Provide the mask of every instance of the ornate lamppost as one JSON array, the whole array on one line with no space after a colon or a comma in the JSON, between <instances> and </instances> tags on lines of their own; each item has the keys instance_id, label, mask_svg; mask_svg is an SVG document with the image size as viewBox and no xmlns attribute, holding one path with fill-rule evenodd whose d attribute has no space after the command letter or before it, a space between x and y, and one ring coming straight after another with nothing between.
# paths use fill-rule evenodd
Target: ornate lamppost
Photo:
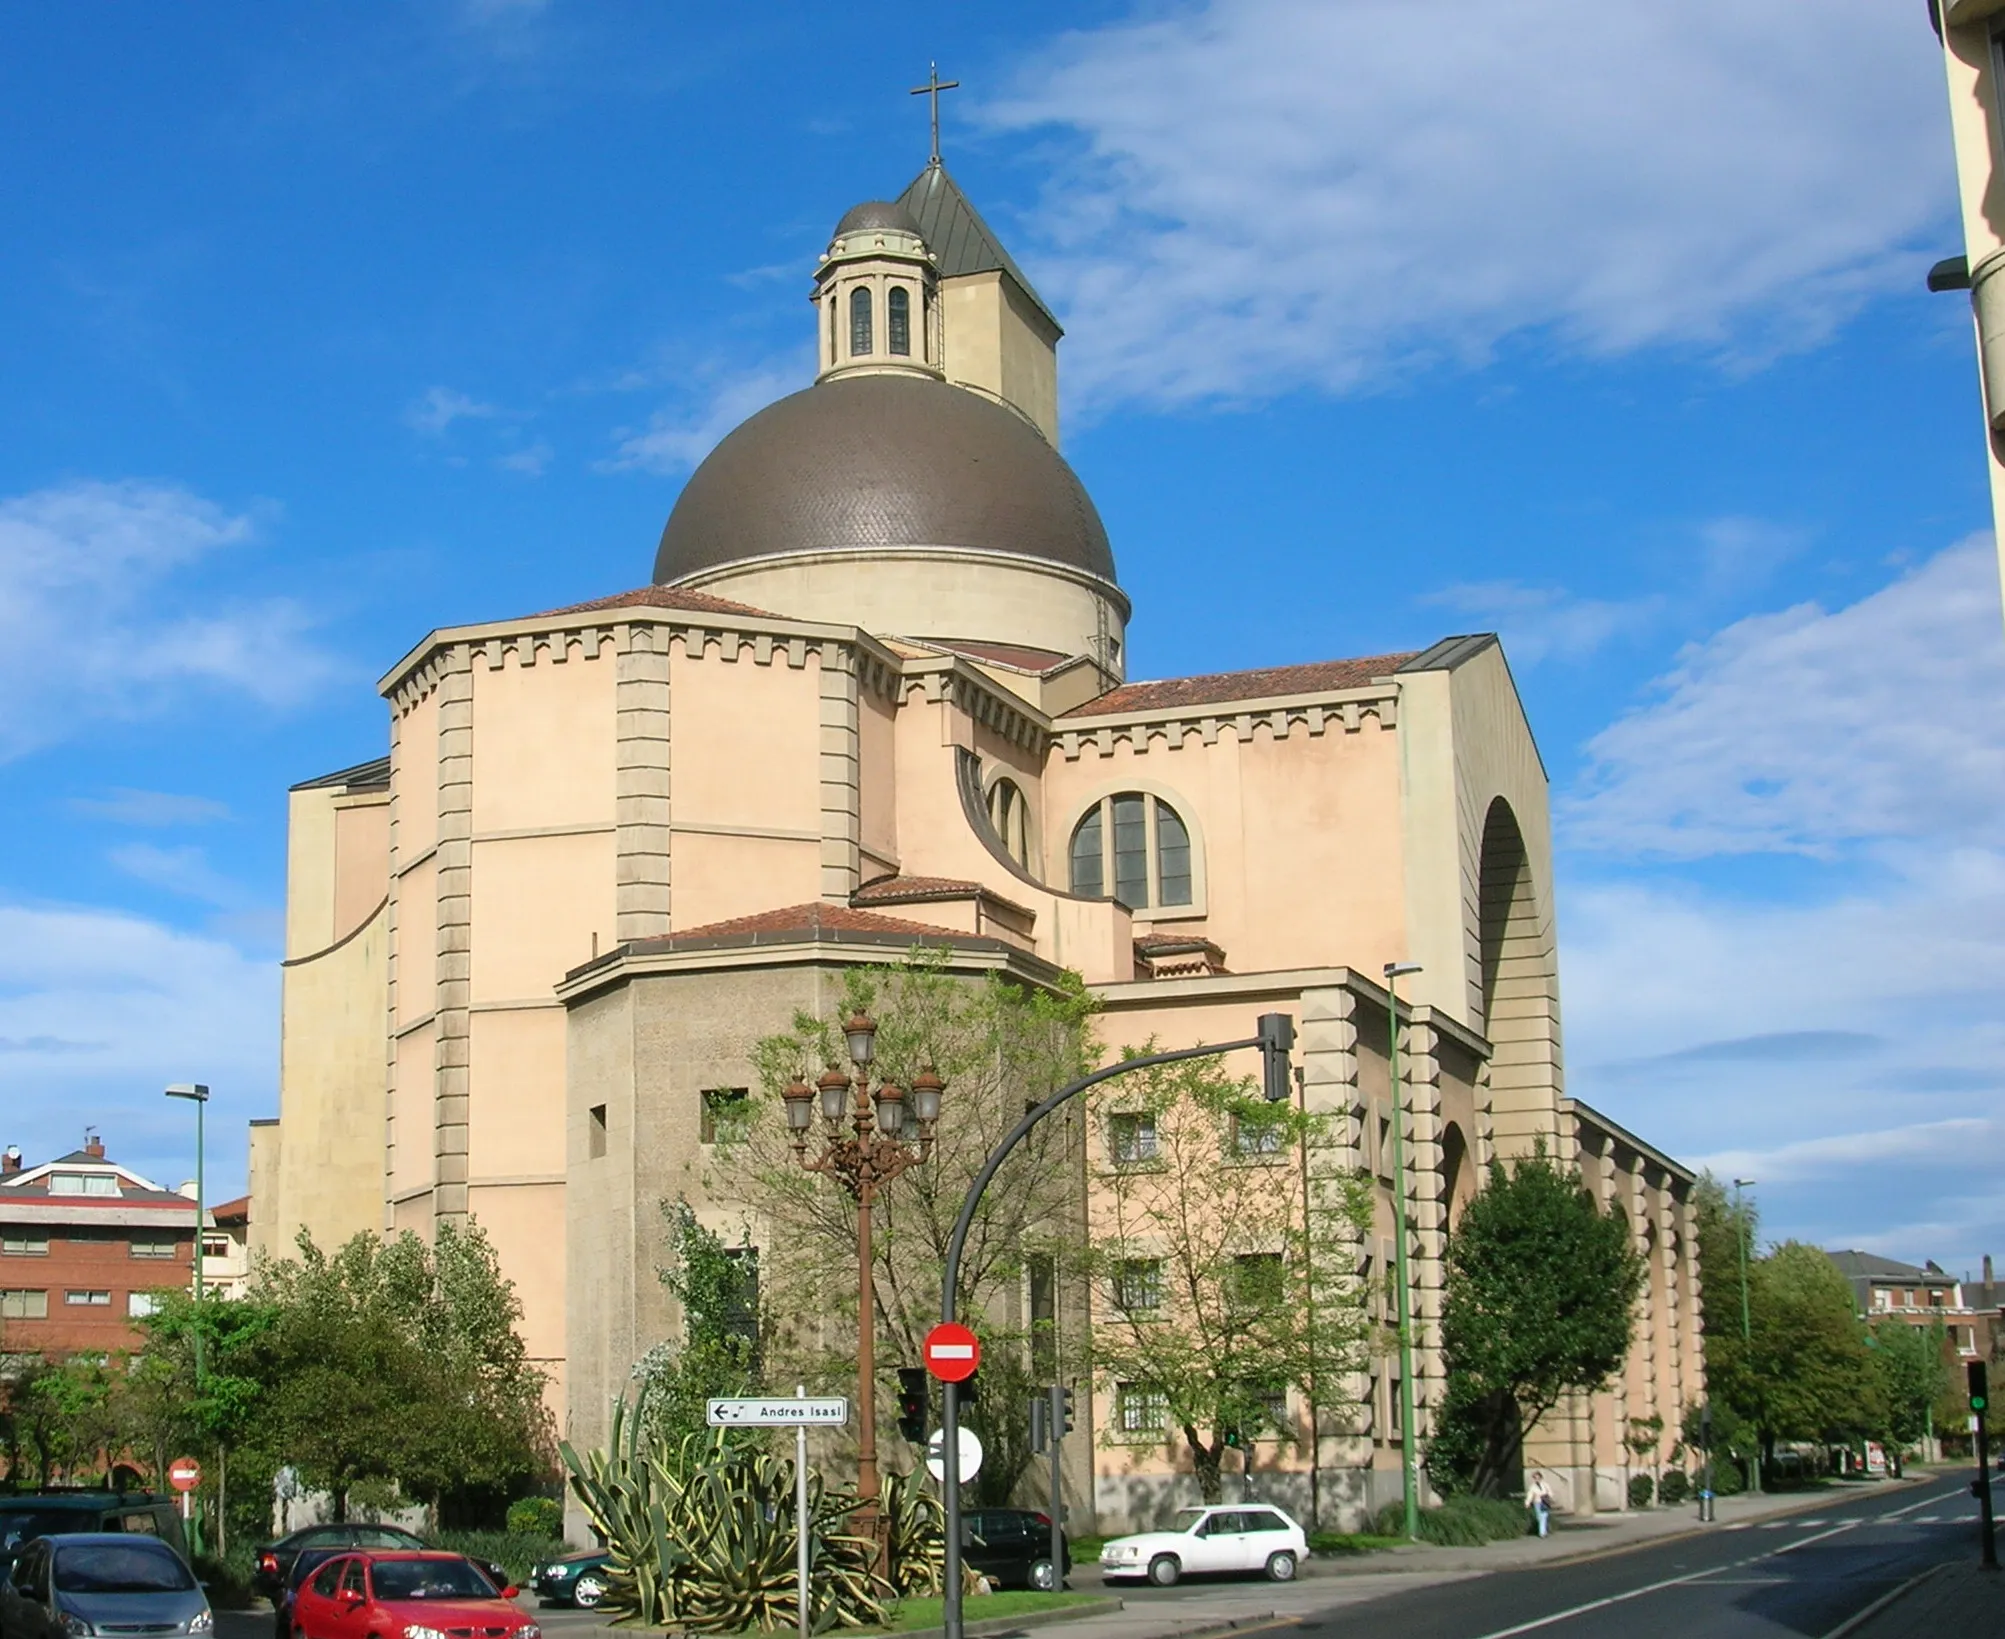
<instances>
[{"instance_id":1,"label":"ornate lamppost","mask_svg":"<svg viewBox=\"0 0 2005 1639\"><path fill-rule=\"evenodd\" d=\"M872 1260L872 1211L878 1190L930 1156L945 1083L928 1068L913 1078L910 1093L886 1080L870 1085L876 1024L859 1012L842 1027L854 1074L830 1067L812 1089L798 1077L783 1093L794 1153L805 1170L834 1177L856 1202L859 1279L858 1390L858 1455L859 1527L882 1551L884 1534L877 1462L874 1363L874 1294ZM823 1138L819 1152L810 1156L808 1145L817 1102L822 1116ZM916 1146L907 1140L908 1120L916 1130Z\"/></svg>"}]
</instances>

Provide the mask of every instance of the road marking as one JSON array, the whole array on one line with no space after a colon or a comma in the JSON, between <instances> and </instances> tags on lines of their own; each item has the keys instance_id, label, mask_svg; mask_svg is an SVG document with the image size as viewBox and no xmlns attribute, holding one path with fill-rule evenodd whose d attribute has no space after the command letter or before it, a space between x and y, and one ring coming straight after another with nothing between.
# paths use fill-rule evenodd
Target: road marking
<instances>
[{"instance_id":1,"label":"road marking","mask_svg":"<svg viewBox=\"0 0 2005 1639\"><path fill-rule=\"evenodd\" d=\"M1882 1519L1894 1519L1899 1518L1925 1507L1940 1506L1946 1499L1940 1495L1925 1497L1913 1503L1878 1516Z\"/></svg>"},{"instance_id":2,"label":"road marking","mask_svg":"<svg viewBox=\"0 0 2005 1639\"><path fill-rule=\"evenodd\" d=\"M1830 1631L1823 1639L1841 1639L1855 1632L1930 1576L1944 1568L1941 1563L1929 1567L1890 1590Z\"/></svg>"},{"instance_id":3,"label":"road marking","mask_svg":"<svg viewBox=\"0 0 2005 1639\"><path fill-rule=\"evenodd\" d=\"M1728 1565L1696 1571L1593 1601L1517 1625L1482 1635L1478 1639L1508 1639L1554 1625L1581 1615L1615 1606L1657 1591L1688 1584L1792 1552L1851 1530L1868 1520L1844 1523L1769 1551L1751 1556Z\"/></svg>"}]
</instances>

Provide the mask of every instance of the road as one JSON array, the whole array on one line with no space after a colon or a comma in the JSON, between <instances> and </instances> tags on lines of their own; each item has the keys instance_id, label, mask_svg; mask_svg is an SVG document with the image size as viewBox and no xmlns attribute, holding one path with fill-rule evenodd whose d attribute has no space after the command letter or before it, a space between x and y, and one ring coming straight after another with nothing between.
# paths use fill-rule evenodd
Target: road
<instances>
[{"instance_id":1,"label":"road","mask_svg":"<svg viewBox=\"0 0 2005 1639\"><path fill-rule=\"evenodd\" d=\"M1472 1578L1320 1611L1274 1626L1273 1633L1331 1639L1397 1634L1402 1639L1667 1639L1783 1639L1784 1635L1820 1639L1903 1581L1937 1561L1977 1555L1976 1508L1964 1477L1853 1497L1799 1516L1732 1527L1570 1565L1534 1567Z\"/></svg>"}]
</instances>

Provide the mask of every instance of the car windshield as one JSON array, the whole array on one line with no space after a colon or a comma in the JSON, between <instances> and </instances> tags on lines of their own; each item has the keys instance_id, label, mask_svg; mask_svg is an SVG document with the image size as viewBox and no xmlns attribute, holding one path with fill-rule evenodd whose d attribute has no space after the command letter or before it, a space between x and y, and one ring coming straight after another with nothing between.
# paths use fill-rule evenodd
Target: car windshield
<instances>
[{"instance_id":1,"label":"car windshield","mask_svg":"<svg viewBox=\"0 0 2005 1639\"><path fill-rule=\"evenodd\" d=\"M1195 1529L1205 1517L1206 1511L1201 1508L1185 1508L1177 1511L1174 1517L1174 1529L1179 1532L1187 1533Z\"/></svg>"},{"instance_id":2,"label":"car windshield","mask_svg":"<svg viewBox=\"0 0 2005 1639\"><path fill-rule=\"evenodd\" d=\"M371 1567L376 1598L383 1601L438 1599L495 1598L498 1591L485 1575L465 1559L380 1560Z\"/></svg>"},{"instance_id":3,"label":"car windshield","mask_svg":"<svg viewBox=\"0 0 2005 1639\"><path fill-rule=\"evenodd\" d=\"M0 1552L15 1553L23 1545L39 1536L73 1533L94 1528L95 1519L78 1511L6 1509L0 1511Z\"/></svg>"},{"instance_id":4,"label":"car windshield","mask_svg":"<svg viewBox=\"0 0 2005 1639\"><path fill-rule=\"evenodd\" d=\"M54 1586L58 1592L77 1594L122 1594L190 1591L196 1584L186 1565L164 1545L136 1542L129 1544L90 1543L57 1546L54 1565Z\"/></svg>"}]
</instances>

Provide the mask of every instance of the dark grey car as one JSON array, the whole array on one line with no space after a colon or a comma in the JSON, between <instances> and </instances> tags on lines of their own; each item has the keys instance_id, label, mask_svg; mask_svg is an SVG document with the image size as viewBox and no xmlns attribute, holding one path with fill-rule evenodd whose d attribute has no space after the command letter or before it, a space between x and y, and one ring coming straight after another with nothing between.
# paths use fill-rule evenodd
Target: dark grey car
<instances>
[{"instance_id":1,"label":"dark grey car","mask_svg":"<svg viewBox=\"0 0 2005 1639\"><path fill-rule=\"evenodd\" d=\"M214 1620L208 1601L186 1562L161 1540L136 1534L90 1533L38 1538L24 1545L14 1563L11 1580L15 1592L45 1609L74 1639L92 1639L98 1635L205 1635L213 1632Z\"/></svg>"}]
</instances>

